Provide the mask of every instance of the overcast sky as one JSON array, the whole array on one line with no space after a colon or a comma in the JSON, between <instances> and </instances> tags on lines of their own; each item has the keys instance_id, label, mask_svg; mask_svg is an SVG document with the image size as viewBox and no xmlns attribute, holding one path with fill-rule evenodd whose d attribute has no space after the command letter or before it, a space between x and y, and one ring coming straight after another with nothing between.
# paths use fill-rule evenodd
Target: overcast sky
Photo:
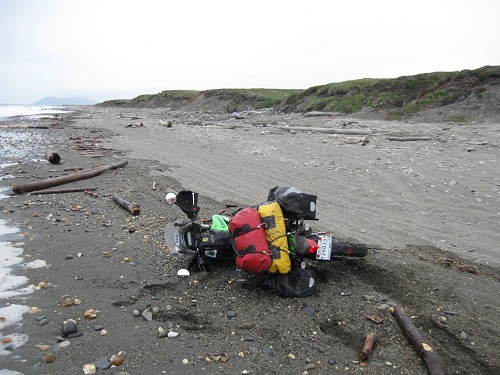
<instances>
[{"instance_id":1,"label":"overcast sky","mask_svg":"<svg viewBox=\"0 0 500 375\"><path fill-rule=\"evenodd\" d=\"M179 0L175 1L163 0L0 0L0 104L27 104L48 96L64 97L79 96L98 100L132 98L142 94L153 94L164 90L183 89L202 90L220 88L302 88L360 78L391 78L429 72L474 69L487 65L500 65L500 0L494 0L357 0L345 1L323 0Z\"/></svg>"}]
</instances>

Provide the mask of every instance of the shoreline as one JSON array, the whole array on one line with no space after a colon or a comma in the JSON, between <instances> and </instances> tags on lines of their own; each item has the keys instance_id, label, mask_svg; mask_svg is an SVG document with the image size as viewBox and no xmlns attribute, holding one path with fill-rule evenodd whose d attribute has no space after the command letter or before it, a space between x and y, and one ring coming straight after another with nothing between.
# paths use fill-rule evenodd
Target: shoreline
<instances>
[{"instance_id":1,"label":"shoreline","mask_svg":"<svg viewBox=\"0 0 500 375\"><path fill-rule=\"evenodd\" d=\"M189 162L162 162L154 148L128 152L127 145L166 131L167 140L162 143L163 153L177 151L180 146L172 143L195 139L204 152L220 157L228 172L235 170L231 160L224 159L229 149L217 151L212 142L229 139L245 140L260 153L250 153L255 160L263 156L273 158L273 147L262 128L238 131L195 127L189 124L197 114L179 115L164 113L164 117L174 117L174 129L162 129L150 110L133 110L145 116L144 127L125 127L134 121L116 118L116 111L99 108L85 108L61 120L60 126L49 129L30 129L51 136L62 155L63 165L38 164L27 156L21 162L6 169L16 178L7 183L22 183L65 174L64 168L77 167L87 168L126 159L129 163L123 168L106 172L81 184L97 186L97 197L81 193L45 195L14 195L0 203L3 210L13 210L5 217L18 225L25 241L24 253L27 258L45 260L49 267L23 270L33 285L43 282L46 286L28 295L8 300L40 309L35 313L26 313L21 327L11 327L1 335L26 334L29 341L1 357L4 362L0 367L26 374L54 374L83 373L83 366L116 356L123 359L123 364L97 373L122 374L151 374L320 373L388 374L399 373L423 375L426 369L419 357L411 348L387 310L390 303L403 305L434 346L451 373L495 374L500 368L495 351L500 331L498 325L498 269L475 263L428 243L378 249L359 261L321 263L319 289L313 297L302 299L283 299L252 287L251 277L229 264L216 266L210 274L177 278L177 270L184 267L190 259L171 253L163 244L163 226L180 214L163 203L163 192L204 184L192 179ZM205 189L210 188L210 197L205 194L200 199L203 215L226 210L227 192L211 185L212 177L204 174ZM328 144L341 151L349 150L350 162L337 159L336 165L356 170L357 152L380 152L380 147L366 150L357 145L347 148L342 137L331 137ZM372 330L381 338L365 368L356 363L364 338ZM235 183L234 202L254 202L266 193L258 179L254 178L256 192L238 191ZM133 217L111 200L113 192L141 205L141 214ZM61 328L67 319L75 319L80 337L64 338ZM367 215L378 209L390 220L392 205L363 210L355 201L350 211ZM304 162L315 161L321 169L321 155L297 148L296 157ZM160 337L159 328L180 334L176 338ZM383 324L376 324L365 318L371 315L381 316ZM350 232L357 222L353 221L342 228L343 234ZM306 134L296 136L295 142L312 141ZM45 363L46 353L54 353L55 361ZM85 318L86 312L93 309L95 318ZM380 178L372 177L371 184L378 184ZM69 296L74 303L67 305L65 296ZM292 166L302 173L301 164ZM362 183L363 175L353 177ZM289 142L283 136L278 142ZM339 201L346 196L340 192Z\"/></svg>"}]
</instances>

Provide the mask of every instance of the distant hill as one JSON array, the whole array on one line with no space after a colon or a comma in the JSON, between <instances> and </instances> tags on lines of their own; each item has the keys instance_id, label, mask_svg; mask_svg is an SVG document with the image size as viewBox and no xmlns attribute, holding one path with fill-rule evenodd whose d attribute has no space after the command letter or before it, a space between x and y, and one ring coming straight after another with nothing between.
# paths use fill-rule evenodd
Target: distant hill
<instances>
[{"instance_id":1,"label":"distant hill","mask_svg":"<svg viewBox=\"0 0 500 375\"><path fill-rule=\"evenodd\" d=\"M434 72L388 79L360 79L311 87L305 90L259 89L220 89L201 91L166 90L157 94L139 96L133 99L121 99L106 101L97 106L162 108L185 111L216 111L228 113L253 109L273 108L286 112L299 112L303 113L315 111L332 112L353 115L360 117L391 120L406 119L433 121L464 121L491 118L500 119L500 66L486 66L478 69L449 72Z\"/></svg>"},{"instance_id":2,"label":"distant hill","mask_svg":"<svg viewBox=\"0 0 500 375\"><path fill-rule=\"evenodd\" d=\"M85 98L77 97L57 98L59 97L46 97L36 102L32 103L32 105L93 105L98 103L98 101L93 100Z\"/></svg>"}]
</instances>

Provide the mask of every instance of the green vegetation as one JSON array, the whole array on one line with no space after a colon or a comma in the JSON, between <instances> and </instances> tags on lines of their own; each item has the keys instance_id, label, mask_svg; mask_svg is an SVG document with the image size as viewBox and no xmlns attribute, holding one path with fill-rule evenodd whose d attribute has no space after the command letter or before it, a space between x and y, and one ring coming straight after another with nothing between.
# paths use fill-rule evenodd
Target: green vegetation
<instances>
[{"instance_id":1,"label":"green vegetation","mask_svg":"<svg viewBox=\"0 0 500 375\"><path fill-rule=\"evenodd\" d=\"M131 100L114 100L102 103L102 106L161 107L172 109L181 109L200 108L228 112L240 111L254 109L275 108L279 110L300 112L313 111L328 111L349 114L356 113L366 109L386 112L389 118L400 119L426 109L438 107L454 103L472 95L481 98L484 94L487 85L497 85L500 81L500 66L487 66L479 69L456 72L438 72L399 77L394 79L360 79L311 87L305 90L263 89L222 89L202 91L184 90L169 90L154 94L141 95Z\"/></svg>"}]
</instances>

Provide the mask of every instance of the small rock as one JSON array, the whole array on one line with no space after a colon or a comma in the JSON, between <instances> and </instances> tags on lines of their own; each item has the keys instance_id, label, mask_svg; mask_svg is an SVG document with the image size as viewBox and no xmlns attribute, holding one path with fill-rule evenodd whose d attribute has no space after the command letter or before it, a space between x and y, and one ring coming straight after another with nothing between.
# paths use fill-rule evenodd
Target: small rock
<instances>
[{"instance_id":1,"label":"small rock","mask_svg":"<svg viewBox=\"0 0 500 375\"><path fill-rule=\"evenodd\" d=\"M49 322L50 321L46 318L42 318L44 319L41 319L38 323L39 326L43 326L48 324Z\"/></svg>"},{"instance_id":2,"label":"small rock","mask_svg":"<svg viewBox=\"0 0 500 375\"><path fill-rule=\"evenodd\" d=\"M123 359L120 357L116 357L112 359L112 364L115 366L119 366L123 363Z\"/></svg>"},{"instance_id":3,"label":"small rock","mask_svg":"<svg viewBox=\"0 0 500 375\"><path fill-rule=\"evenodd\" d=\"M107 330L103 329L100 331L101 336L103 336L107 335L108 331L107 333Z\"/></svg>"},{"instance_id":4,"label":"small rock","mask_svg":"<svg viewBox=\"0 0 500 375\"><path fill-rule=\"evenodd\" d=\"M55 357L53 353L47 353L44 357L46 363L51 363L55 361Z\"/></svg>"},{"instance_id":5,"label":"small rock","mask_svg":"<svg viewBox=\"0 0 500 375\"><path fill-rule=\"evenodd\" d=\"M152 312L148 310L144 310L141 315L142 315L142 317L148 321L152 321Z\"/></svg>"},{"instance_id":6,"label":"small rock","mask_svg":"<svg viewBox=\"0 0 500 375\"><path fill-rule=\"evenodd\" d=\"M73 334L77 332L77 328L76 323L74 320L70 319L70 320L64 322L62 329L62 332L64 336L67 336Z\"/></svg>"},{"instance_id":7,"label":"small rock","mask_svg":"<svg viewBox=\"0 0 500 375\"><path fill-rule=\"evenodd\" d=\"M102 325L95 325L94 327L94 331L100 331L105 327Z\"/></svg>"},{"instance_id":8,"label":"small rock","mask_svg":"<svg viewBox=\"0 0 500 375\"><path fill-rule=\"evenodd\" d=\"M246 336L244 340L247 341L254 341L254 337L252 336Z\"/></svg>"},{"instance_id":9,"label":"small rock","mask_svg":"<svg viewBox=\"0 0 500 375\"><path fill-rule=\"evenodd\" d=\"M167 336L168 332L162 327L158 327L158 337L162 338Z\"/></svg>"},{"instance_id":10,"label":"small rock","mask_svg":"<svg viewBox=\"0 0 500 375\"><path fill-rule=\"evenodd\" d=\"M229 310L226 315L228 318L232 318L236 316L236 312L232 310Z\"/></svg>"},{"instance_id":11,"label":"small rock","mask_svg":"<svg viewBox=\"0 0 500 375\"><path fill-rule=\"evenodd\" d=\"M73 300L70 296L66 295L59 299L58 304L63 307L68 307L72 305L73 305Z\"/></svg>"},{"instance_id":12,"label":"small rock","mask_svg":"<svg viewBox=\"0 0 500 375\"><path fill-rule=\"evenodd\" d=\"M2 344L4 344L4 345L9 343L12 342L12 338L7 336L5 337L3 337L2 340Z\"/></svg>"},{"instance_id":13,"label":"small rock","mask_svg":"<svg viewBox=\"0 0 500 375\"><path fill-rule=\"evenodd\" d=\"M88 375L95 374L97 370L95 365L93 364L85 364L83 367L83 373L86 375Z\"/></svg>"},{"instance_id":14,"label":"small rock","mask_svg":"<svg viewBox=\"0 0 500 375\"><path fill-rule=\"evenodd\" d=\"M289 353L287 357L292 360L295 360L296 358L294 354L290 353Z\"/></svg>"},{"instance_id":15,"label":"small rock","mask_svg":"<svg viewBox=\"0 0 500 375\"><path fill-rule=\"evenodd\" d=\"M167 338L175 338L179 336L179 333L171 331L172 332L168 332L167 336L169 337Z\"/></svg>"},{"instance_id":16,"label":"small rock","mask_svg":"<svg viewBox=\"0 0 500 375\"><path fill-rule=\"evenodd\" d=\"M61 348L62 348L66 347L70 345L70 341L66 340L65 340L63 341L59 344L60 349Z\"/></svg>"},{"instance_id":17,"label":"small rock","mask_svg":"<svg viewBox=\"0 0 500 375\"><path fill-rule=\"evenodd\" d=\"M112 366L112 362L111 362L107 359L103 357L100 357L96 362L95 360L94 365L96 369L108 369Z\"/></svg>"},{"instance_id":18,"label":"small rock","mask_svg":"<svg viewBox=\"0 0 500 375\"><path fill-rule=\"evenodd\" d=\"M187 365L189 362L189 360L185 358L185 359L182 360L182 363Z\"/></svg>"},{"instance_id":19,"label":"small rock","mask_svg":"<svg viewBox=\"0 0 500 375\"><path fill-rule=\"evenodd\" d=\"M450 315L458 315L459 313L455 311L449 310L445 310L444 313Z\"/></svg>"},{"instance_id":20,"label":"small rock","mask_svg":"<svg viewBox=\"0 0 500 375\"><path fill-rule=\"evenodd\" d=\"M65 337L69 339L70 339L78 337L83 336L83 332L77 332L70 334Z\"/></svg>"},{"instance_id":21,"label":"small rock","mask_svg":"<svg viewBox=\"0 0 500 375\"><path fill-rule=\"evenodd\" d=\"M88 319L92 319L96 318L97 315L96 314L94 310L95 309L88 309L90 310L86 310L84 314L84 317Z\"/></svg>"},{"instance_id":22,"label":"small rock","mask_svg":"<svg viewBox=\"0 0 500 375\"><path fill-rule=\"evenodd\" d=\"M72 255L67 255L65 258L65 260L69 260L74 259L74 256Z\"/></svg>"},{"instance_id":23,"label":"small rock","mask_svg":"<svg viewBox=\"0 0 500 375\"><path fill-rule=\"evenodd\" d=\"M135 317L139 317L140 315L140 311L138 309L134 309L132 313L133 316Z\"/></svg>"},{"instance_id":24,"label":"small rock","mask_svg":"<svg viewBox=\"0 0 500 375\"><path fill-rule=\"evenodd\" d=\"M46 351L51 347L48 345L37 345L38 348L42 351Z\"/></svg>"}]
</instances>

